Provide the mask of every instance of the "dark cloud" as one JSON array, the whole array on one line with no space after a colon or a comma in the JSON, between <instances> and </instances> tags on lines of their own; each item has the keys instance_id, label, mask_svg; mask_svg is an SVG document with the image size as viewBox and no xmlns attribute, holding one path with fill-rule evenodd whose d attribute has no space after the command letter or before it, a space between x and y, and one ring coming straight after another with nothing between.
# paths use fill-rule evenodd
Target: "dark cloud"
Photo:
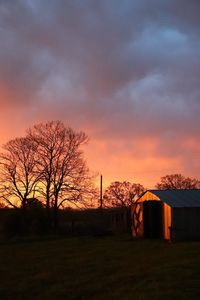
<instances>
[{"instance_id":1,"label":"dark cloud","mask_svg":"<svg viewBox=\"0 0 200 300\"><path fill-rule=\"evenodd\" d=\"M76 127L85 129L94 141L105 141L108 145L105 150L108 155L119 155L116 145L121 143L125 146L120 151L125 154L126 147L135 148L134 155L144 159L149 154L141 147L147 137L156 144L152 156L169 159L175 156L189 169L189 161L192 153L196 163L197 151L193 147L189 147L188 140L192 137L196 142L196 148L199 140L200 87L199 83L200 73L200 2L196 0L171 0L167 1L153 0L95 0L75 1L53 0L16 0L18 1L2 0L0 4L0 104L4 116L0 122L7 125L11 116L15 127L26 127L36 121L51 118L61 118ZM131 145L132 141L137 141L141 148ZM21 117L21 126L16 125ZM111 147L111 140L115 146Z\"/></svg>"}]
</instances>

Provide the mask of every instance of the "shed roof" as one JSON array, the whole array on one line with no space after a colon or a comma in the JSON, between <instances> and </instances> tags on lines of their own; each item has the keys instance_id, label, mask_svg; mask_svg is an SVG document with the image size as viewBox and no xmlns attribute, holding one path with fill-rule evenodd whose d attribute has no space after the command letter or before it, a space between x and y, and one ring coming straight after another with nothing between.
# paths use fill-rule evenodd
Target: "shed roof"
<instances>
[{"instance_id":1,"label":"shed roof","mask_svg":"<svg viewBox=\"0 0 200 300\"><path fill-rule=\"evenodd\" d=\"M178 207L200 207L200 189L195 189L189 190L191 189L177 190L150 190L148 191L156 195L160 200L164 202L170 206L175 208Z\"/></svg>"}]
</instances>

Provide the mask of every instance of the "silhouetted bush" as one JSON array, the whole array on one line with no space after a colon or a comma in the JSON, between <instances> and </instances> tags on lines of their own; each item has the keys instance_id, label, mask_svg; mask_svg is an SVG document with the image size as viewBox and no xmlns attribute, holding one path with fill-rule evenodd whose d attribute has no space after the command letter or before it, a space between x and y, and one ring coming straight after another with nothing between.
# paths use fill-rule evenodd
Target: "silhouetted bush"
<instances>
[{"instance_id":1,"label":"silhouetted bush","mask_svg":"<svg viewBox=\"0 0 200 300\"><path fill-rule=\"evenodd\" d=\"M11 209L10 212L5 220L2 225L2 232L4 236L5 237L9 237L25 235L34 235L45 234L48 230L47 220L46 217L44 208L38 207L30 207L24 210L22 209Z\"/></svg>"},{"instance_id":2,"label":"silhouetted bush","mask_svg":"<svg viewBox=\"0 0 200 300\"><path fill-rule=\"evenodd\" d=\"M40 205L33 205L33 203L25 208L27 209L0 209L0 230L4 237L26 236L50 234L69 236L78 236L89 235L97 237L125 232L129 232L130 228L129 215L130 213L125 209L118 208L112 209L105 209L101 210L97 209L83 210L59 210L59 227L55 232L49 218L47 218L47 211ZM52 215L52 211L50 211L50 216Z\"/></svg>"},{"instance_id":3,"label":"silhouetted bush","mask_svg":"<svg viewBox=\"0 0 200 300\"><path fill-rule=\"evenodd\" d=\"M60 229L67 235L84 235L101 236L115 234L124 232L128 232L130 231L129 227L131 226L129 221L129 217L130 213L126 208L114 208L112 209L101 209L103 210L98 209L78 210L65 210L61 211L59 216L60 220Z\"/></svg>"},{"instance_id":4,"label":"silhouetted bush","mask_svg":"<svg viewBox=\"0 0 200 300\"><path fill-rule=\"evenodd\" d=\"M23 231L24 234L27 229L27 227L24 221L25 221L23 217L22 216L22 210L18 209L11 209L10 212L7 217L2 226L2 232L5 237L12 237L17 235L21 235Z\"/></svg>"}]
</instances>

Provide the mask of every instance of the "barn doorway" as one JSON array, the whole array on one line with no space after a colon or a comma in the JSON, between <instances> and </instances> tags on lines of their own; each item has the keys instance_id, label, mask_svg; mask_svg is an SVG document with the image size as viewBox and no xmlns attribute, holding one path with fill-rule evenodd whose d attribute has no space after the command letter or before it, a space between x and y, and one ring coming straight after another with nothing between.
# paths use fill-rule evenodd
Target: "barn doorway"
<instances>
[{"instance_id":1,"label":"barn doorway","mask_svg":"<svg viewBox=\"0 0 200 300\"><path fill-rule=\"evenodd\" d=\"M144 237L149 238L163 238L163 203L160 201L153 201L149 200L151 201L144 201L143 204L143 217L144 233Z\"/></svg>"}]
</instances>

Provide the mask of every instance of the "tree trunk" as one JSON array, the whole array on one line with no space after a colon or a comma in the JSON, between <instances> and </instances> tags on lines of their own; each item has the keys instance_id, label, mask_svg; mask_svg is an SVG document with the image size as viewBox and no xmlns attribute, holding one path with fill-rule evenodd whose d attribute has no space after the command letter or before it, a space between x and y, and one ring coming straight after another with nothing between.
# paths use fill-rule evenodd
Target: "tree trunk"
<instances>
[{"instance_id":1,"label":"tree trunk","mask_svg":"<svg viewBox=\"0 0 200 300\"><path fill-rule=\"evenodd\" d=\"M59 226L58 210L58 198L59 197L55 196L54 211L53 213L54 217L54 230L57 231Z\"/></svg>"}]
</instances>

